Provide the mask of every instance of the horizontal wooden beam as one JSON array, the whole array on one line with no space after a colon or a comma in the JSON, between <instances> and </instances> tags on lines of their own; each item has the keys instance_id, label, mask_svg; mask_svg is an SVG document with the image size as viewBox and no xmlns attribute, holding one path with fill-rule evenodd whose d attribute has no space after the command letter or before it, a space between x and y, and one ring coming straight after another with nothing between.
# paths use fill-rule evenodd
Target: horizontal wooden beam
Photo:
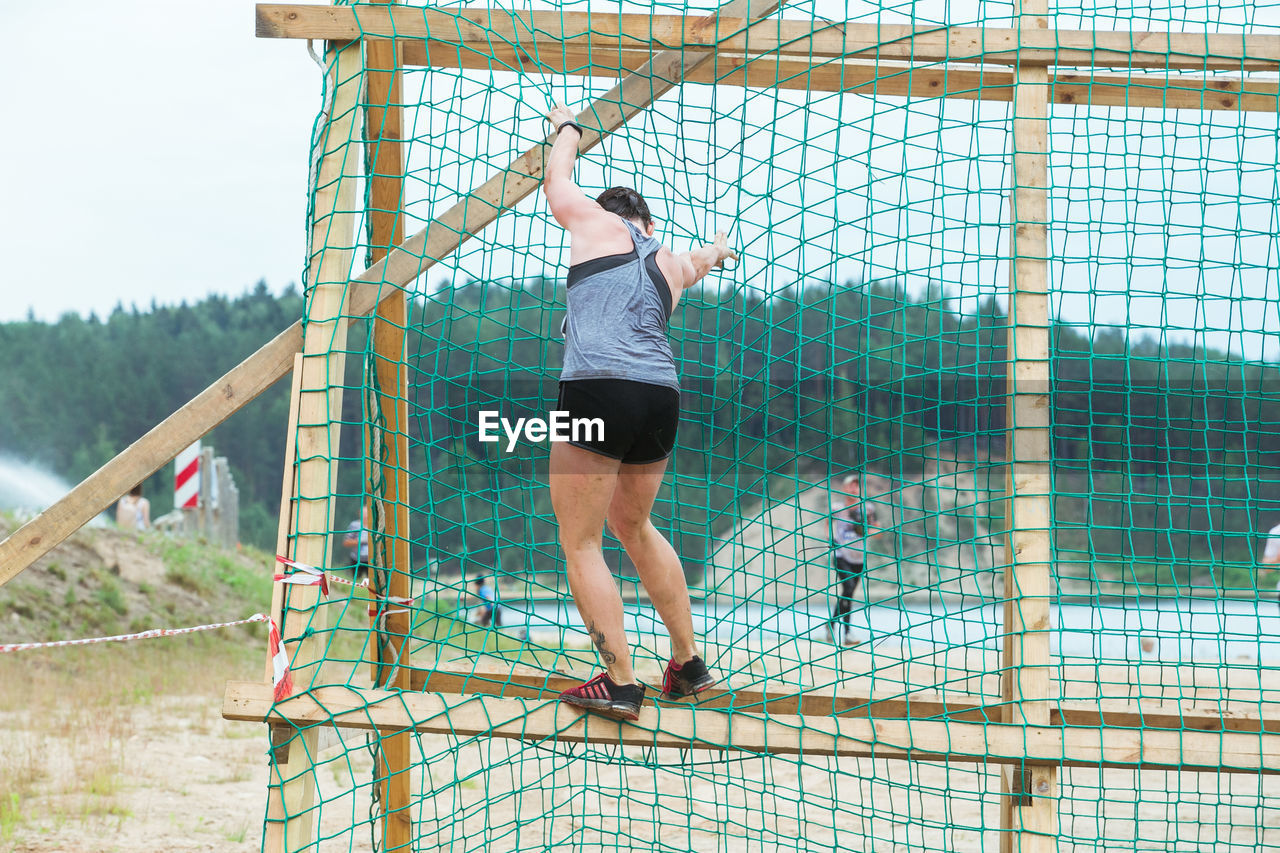
<instances>
[{"instance_id":1,"label":"horizontal wooden beam","mask_svg":"<svg viewBox=\"0 0 1280 853\"><path fill-rule=\"evenodd\" d=\"M947 720L894 719L758 714L698 708L646 705L636 723L619 723L565 706L556 701L388 691L341 686L315 688L276 705L270 683L228 682L224 696L223 717L233 720L285 723L301 728L324 724L364 730L496 737L534 741L589 742L641 746L777 754L801 754L1022 765L1026 764L1159 769L1280 775L1280 734L1031 726Z\"/></svg>"},{"instance_id":2,"label":"horizontal wooden beam","mask_svg":"<svg viewBox=\"0 0 1280 853\"><path fill-rule=\"evenodd\" d=\"M819 64L802 61L722 53L685 76L687 82L769 89L853 93L883 97L950 98L1012 102L1013 72L1000 69L980 69L950 66L916 67L900 64L830 61ZM1280 83L1244 78L1153 73L1120 75L1051 73L1050 96L1055 104L1082 106L1276 112L1280 101ZM517 48L495 42L420 42L408 42L403 49L403 62L409 66L614 77L639 69L650 55L647 51L569 48L541 53L535 58Z\"/></svg>"},{"instance_id":3,"label":"horizontal wooden beam","mask_svg":"<svg viewBox=\"0 0 1280 853\"><path fill-rule=\"evenodd\" d=\"M760 690L747 687L713 688L693 698L671 701L655 699L659 705L677 707L695 704L698 709L733 708L740 711L783 715L918 718L945 716L956 719L997 720L1000 712L993 709L989 717L981 706L966 700L951 700L936 696L884 697L795 689ZM409 687L418 692L495 696L501 698L545 699L554 697L564 690L582 683L586 679L561 674L491 669L434 669L412 668Z\"/></svg>"},{"instance_id":4,"label":"horizontal wooden beam","mask_svg":"<svg viewBox=\"0 0 1280 853\"><path fill-rule=\"evenodd\" d=\"M927 719L944 717L956 721L1000 721L1003 705L997 698L984 704L969 697L952 697L918 692L881 696L805 688L797 685L762 690L748 686L709 690L695 699L656 701L658 705L679 707L695 704L698 709L732 708L745 712L789 715ZM1274 716L1262 717L1257 707L1236 703L1208 706L1117 699L1055 700L1049 717L1054 725L1091 727L1189 729L1200 731L1264 732L1280 734L1280 708ZM524 669L439 667L410 669L410 689L416 692L494 696L500 698L549 699L584 680L579 677Z\"/></svg>"},{"instance_id":5,"label":"horizontal wooden beam","mask_svg":"<svg viewBox=\"0 0 1280 853\"><path fill-rule=\"evenodd\" d=\"M366 36L407 40L484 41L518 46L536 56L544 50L572 46L596 49L701 50L803 57L809 61L827 58L856 58L917 63L1037 64L1079 67L1131 67L1205 70L1262 71L1280 70L1280 35L1253 35L1200 32L1142 32L966 27L939 28L892 24L771 19L751 26L746 19L720 17L713 26L694 16L547 11L514 12L493 8L443 10L430 8L371 5L337 6L259 4L256 8L258 37L351 40Z\"/></svg>"},{"instance_id":6,"label":"horizontal wooden beam","mask_svg":"<svg viewBox=\"0 0 1280 853\"><path fill-rule=\"evenodd\" d=\"M302 326L295 323L188 402L63 496L58 501L0 542L0 586L9 581L128 492L133 486L160 469L185 448L209 432L292 370L295 354L302 350Z\"/></svg>"}]
</instances>

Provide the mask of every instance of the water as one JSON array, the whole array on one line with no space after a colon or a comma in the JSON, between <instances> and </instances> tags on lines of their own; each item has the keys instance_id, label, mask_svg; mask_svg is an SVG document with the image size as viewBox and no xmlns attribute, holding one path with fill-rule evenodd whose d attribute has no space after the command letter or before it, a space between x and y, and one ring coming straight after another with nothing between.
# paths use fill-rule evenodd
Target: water
<instances>
[{"instance_id":1,"label":"water","mask_svg":"<svg viewBox=\"0 0 1280 853\"><path fill-rule=\"evenodd\" d=\"M1261 600L1154 599L1051 605L1051 647L1055 655L1098 661L1135 661L1249 663L1280 663L1280 602L1270 596ZM855 608L851 625L861 638L918 656L961 646L986 651L1000 650L1003 604L965 605L950 600L925 604L878 603ZM694 631L725 645L750 640L753 646L798 638L819 640L825 636L826 609L814 607L777 607L746 603L730 605L693 603ZM586 633L573 602L565 601L504 601L503 628L525 626L534 642L557 645L563 632ZM625 627L631 637L666 634L651 607L642 603L625 607ZM1153 643L1150 651L1143 651L1143 642Z\"/></svg>"},{"instance_id":2,"label":"water","mask_svg":"<svg viewBox=\"0 0 1280 853\"><path fill-rule=\"evenodd\" d=\"M0 456L0 510L13 511L21 517L30 517L46 509L70 491L71 485L46 470L10 456ZM102 523L104 518L100 517L91 523Z\"/></svg>"}]
</instances>

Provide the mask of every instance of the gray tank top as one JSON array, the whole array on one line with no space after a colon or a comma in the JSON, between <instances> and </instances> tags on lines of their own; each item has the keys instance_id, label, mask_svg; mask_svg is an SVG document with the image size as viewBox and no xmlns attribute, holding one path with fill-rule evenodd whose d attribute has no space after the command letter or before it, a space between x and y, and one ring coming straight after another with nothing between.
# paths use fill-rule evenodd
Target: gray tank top
<instances>
[{"instance_id":1,"label":"gray tank top","mask_svg":"<svg viewBox=\"0 0 1280 853\"><path fill-rule=\"evenodd\" d=\"M624 219L635 245L630 252L602 257L571 266L567 277L567 311L562 330L566 343L561 381L604 378L624 379L680 389L677 372L667 335L667 326L672 307L671 291L655 260L661 243Z\"/></svg>"}]
</instances>

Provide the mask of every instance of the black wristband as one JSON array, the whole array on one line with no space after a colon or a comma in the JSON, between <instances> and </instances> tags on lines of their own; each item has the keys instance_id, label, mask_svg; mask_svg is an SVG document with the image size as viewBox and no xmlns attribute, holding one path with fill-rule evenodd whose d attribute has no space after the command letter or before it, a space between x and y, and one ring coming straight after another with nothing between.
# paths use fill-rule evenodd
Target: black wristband
<instances>
[{"instance_id":1,"label":"black wristband","mask_svg":"<svg viewBox=\"0 0 1280 853\"><path fill-rule=\"evenodd\" d=\"M582 127L572 120L564 122L557 127L557 134L566 127L571 127L577 130L581 136L585 136L585 133Z\"/></svg>"}]
</instances>

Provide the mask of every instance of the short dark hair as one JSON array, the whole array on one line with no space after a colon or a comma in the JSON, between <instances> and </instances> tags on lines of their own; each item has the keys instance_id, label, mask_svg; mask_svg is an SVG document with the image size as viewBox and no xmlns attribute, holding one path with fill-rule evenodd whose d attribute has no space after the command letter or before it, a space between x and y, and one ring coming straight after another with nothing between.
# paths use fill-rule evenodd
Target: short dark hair
<instances>
[{"instance_id":1,"label":"short dark hair","mask_svg":"<svg viewBox=\"0 0 1280 853\"><path fill-rule=\"evenodd\" d=\"M652 219L648 205L642 196L633 189L618 186L609 189L597 196L597 201L605 210L618 215L626 219L639 220L645 228L652 224Z\"/></svg>"}]
</instances>

